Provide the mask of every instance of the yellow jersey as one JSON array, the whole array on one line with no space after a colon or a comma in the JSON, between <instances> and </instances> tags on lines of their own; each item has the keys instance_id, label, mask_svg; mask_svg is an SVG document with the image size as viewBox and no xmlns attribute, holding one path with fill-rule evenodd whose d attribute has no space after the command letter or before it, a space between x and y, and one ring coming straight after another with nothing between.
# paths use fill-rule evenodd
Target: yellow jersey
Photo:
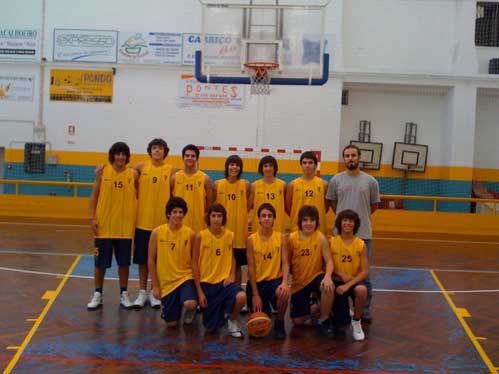
<instances>
[{"instance_id":1,"label":"yellow jersey","mask_svg":"<svg viewBox=\"0 0 499 374\"><path fill-rule=\"evenodd\" d=\"M256 282L273 280L282 277L282 234L274 230L269 240L264 240L261 236L259 231L250 235L251 242L252 240L255 265L256 278Z\"/></svg>"},{"instance_id":2,"label":"yellow jersey","mask_svg":"<svg viewBox=\"0 0 499 374\"><path fill-rule=\"evenodd\" d=\"M183 283L188 280L193 279L193 274L191 266L191 236L193 232L189 227L183 225L175 232L171 230L167 223L157 227L157 252L156 269L160 287L161 297L168 295Z\"/></svg>"},{"instance_id":3,"label":"yellow jersey","mask_svg":"<svg viewBox=\"0 0 499 374\"><path fill-rule=\"evenodd\" d=\"M158 226L167 222L165 212L165 208L171 194L170 189L172 166L167 164L155 167L150 160L143 165L139 180L139 189L136 227L143 230L151 231Z\"/></svg>"},{"instance_id":4,"label":"yellow jersey","mask_svg":"<svg viewBox=\"0 0 499 374\"><path fill-rule=\"evenodd\" d=\"M224 206L227 212L227 217L226 228L234 233L234 248L246 248L246 243L248 236L248 220L247 197L247 182L241 178L234 183L230 183L226 178L221 180L217 181L216 202Z\"/></svg>"},{"instance_id":5,"label":"yellow jersey","mask_svg":"<svg viewBox=\"0 0 499 374\"><path fill-rule=\"evenodd\" d=\"M251 227L253 234L259 230L260 226L257 214L258 208L264 203L269 203L276 209L276 215L273 227L275 231L284 232L285 228L286 213L285 212L285 203L284 196L285 182L276 178L273 183L269 184L265 183L262 179L255 181L253 185L254 190L253 193L253 202L252 225Z\"/></svg>"},{"instance_id":6,"label":"yellow jersey","mask_svg":"<svg viewBox=\"0 0 499 374\"><path fill-rule=\"evenodd\" d=\"M198 170L197 172L190 176L186 175L184 171L180 170L175 175L174 196L181 197L187 202L188 211L183 220L184 224L190 227L197 233L206 227L205 222L205 211L206 199L205 180L207 176L204 172Z\"/></svg>"},{"instance_id":7,"label":"yellow jersey","mask_svg":"<svg viewBox=\"0 0 499 374\"><path fill-rule=\"evenodd\" d=\"M297 230L298 214L299 211L302 206L307 205L315 206L318 210L319 214L319 224L318 229L325 235L327 235L326 228L326 219L325 215L326 211L325 206L325 191L324 182L320 177L315 177L309 181L304 180L301 176L292 181L293 191L292 205L290 214L292 230Z\"/></svg>"},{"instance_id":8,"label":"yellow jersey","mask_svg":"<svg viewBox=\"0 0 499 374\"><path fill-rule=\"evenodd\" d=\"M123 172L116 172L111 165L106 165L102 171L99 193L94 218L98 226L98 234L95 238L112 238L129 239L133 238L135 226L137 199L137 193L135 185L134 170L128 166Z\"/></svg>"},{"instance_id":9,"label":"yellow jersey","mask_svg":"<svg viewBox=\"0 0 499 374\"><path fill-rule=\"evenodd\" d=\"M232 268L233 254L233 240L234 234L229 230L225 229L222 235L218 238L211 233L209 229L205 229L200 232L201 239L200 244L199 271L200 269L200 282L204 282L212 284L216 284L221 282L230 276Z\"/></svg>"},{"instance_id":10,"label":"yellow jersey","mask_svg":"<svg viewBox=\"0 0 499 374\"><path fill-rule=\"evenodd\" d=\"M321 245L321 232L317 230L306 239L301 239L299 230L291 233L289 237L290 246L292 251L292 281L291 292L294 294L306 286L318 275L324 273L323 266L323 261Z\"/></svg>"},{"instance_id":11,"label":"yellow jersey","mask_svg":"<svg viewBox=\"0 0 499 374\"><path fill-rule=\"evenodd\" d=\"M364 241L358 237L354 237L353 241L349 244L345 244L340 235L331 238L330 242L330 246L335 272L343 273L351 277L355 277L360 273L361 269L360 265L361 261L361 256L364 249Z\"/></svg>"}]
</instances>

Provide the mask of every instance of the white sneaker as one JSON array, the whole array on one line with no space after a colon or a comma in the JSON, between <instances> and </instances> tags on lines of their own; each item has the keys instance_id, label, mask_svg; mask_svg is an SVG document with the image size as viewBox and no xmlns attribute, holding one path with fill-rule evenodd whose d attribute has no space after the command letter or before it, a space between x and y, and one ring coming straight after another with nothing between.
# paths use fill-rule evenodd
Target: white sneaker
<instances>
[{"instance_id":1,"label":"white sneaker","mask_svg":"<svg viewBox=\"0 0 499 374\"><path fill-rule=\"evenodd\" d=\"M127 291L122 291L120 297L120 304L122 308L126 309L130 309L134 307L134 305L131 301L129 297L129 295Z\"/></svg>"},{"instance_id":2,"label":"white sneaker","mask_svg":"<svg viewBox=\"0 0 499 374\"><path fill-rule=\"evenodd\" d=\"M184 309L184 312L183 323L188 325L192 324L196 314L196 309L191 310L189 311Z\"/></svg>"},{"instance_id":3,"label":"white sneaker","mask_svg":"<svg viewBox=\"0 0 499 374\"><path fill-rule=\"evenodd\" d=\"M361 321L356 321L352 319L352 324L353 336L354 340L359 341L361 341L365 339L365 335L362 328Z\"/></svg>"},{"instance_id":4,"label":"white sneaker","mask_svg":"<svg viewBox=\"0 0 499 374\"><path fill-rule=\"evenodd\" d=\"M155 309L159 309L161 306L161 300L158 299L154 297L152 291L150 292L148 297L149 301L151 307Z\"/></svg>"},{"instance_id":5,"label":"white sneaker","mask_svg":"<svg viewBox=\"0 0 499 374\"><path fill-rule=\"evenodd\" d=\"M134 302L134 307L138 309L139 309L143 308L148 299L148 295L146 290L140 289L137 297L135 301Z\"/></svg>"},{"instance_id":6,"label":"white sneaker","mask_svg":"<svg viewBox=\"0 0 499 374\"><path fill-rule=\"evenodd\" d=\"M94 310L102 306L103 304L103 300L102 293L100 292L94 292L94 293L91 300L87 305L87 309L92 310Z\"/></svg>"},{"instance_id":7,"label":"white sneaker","mask_svg":"<svg viewBox=\"0 0 499 374\"><path fill-rule=\"evenodd\" d=\"M236 318L236 320L227 319L227 328L232 337L239 338L243 338L243 334L240 327L238 322Z\"/></svg>"}]
</instances>

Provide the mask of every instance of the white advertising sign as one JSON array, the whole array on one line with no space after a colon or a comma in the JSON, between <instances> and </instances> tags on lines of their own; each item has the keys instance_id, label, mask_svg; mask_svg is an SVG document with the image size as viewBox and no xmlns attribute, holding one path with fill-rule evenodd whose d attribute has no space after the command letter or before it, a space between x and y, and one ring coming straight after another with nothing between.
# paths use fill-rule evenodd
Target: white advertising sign
<instances>
[{"instance_id":1,"label":"white advertising sign","mask_svg":"<svg viewBox=\"0 0 499 374\"><path fill-rule=\"evenodd\" d=\"M182 33L148 32L120 32L119 39L119 44L118 61L121 63L154 64L169 64L180 65L182 60Z\"/></svg>"},{"instance_id":2,"label":"white advertising sign","mask_svg":"<svg viewBox=\"0 0 499 374\"><path fill-rule=\"evenodd\" d=\"M179 83L178 100L179 105L184 106L220 107L221 106L242 109L244 101L244 85L228 84L213 84L201 83L191 76L181 78Z\"/></svg>"},{"instance_id":3,"label":"white advertising sign","mask_svg":"<svg viewBox=\"0 0 499 374\"><path fill-rule=\"evenodd\" d=\"M215 34L207 34L205 38L206 64L220 66L230 66L235 67L241 65L241 40L239 35ZM183 36L183 52L182 65L195 65L195 51L201 49L201 34L189 34L185 33Z\"/></svg>"},{"instance_id":4,"label":"white advertising sign","mask_svg":"<svg viewBox=\"0 0 499 374\"><path fill-rule=\"evenodd\" d=\"M53 61L67 61L90 62L102 62L117 63L117 57L118 31L106 30L61 29L54 29Z\"/></svg>"},{"instance_id":5,"label":"white advertising sign","mask_svg":"<svg viewBox=\"0 0 499 374\"><path fill-rule=\"evenodd\" d=\"M34 93L34 76L6 75L0 75L0 103L3 101L32 101Z\"/></svg>"},{"instance_id":6,"label":"white advertising sign","mask_svg":"<svg viewBox=\"0 0 499 374\"><path fill-rule=\"evenodd\" d=\"M39 34L38 30L32 29L2 28L0 26L0 59L37 61L39 58Z\"/></svg>"}]
</instances>

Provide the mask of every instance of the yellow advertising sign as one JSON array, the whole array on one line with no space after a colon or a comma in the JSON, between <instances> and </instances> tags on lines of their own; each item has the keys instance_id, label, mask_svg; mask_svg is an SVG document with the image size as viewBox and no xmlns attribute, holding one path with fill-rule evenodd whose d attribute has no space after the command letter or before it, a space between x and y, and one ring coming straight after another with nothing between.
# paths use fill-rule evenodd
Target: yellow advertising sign
<instances>
[{"instance_id":1,"label":"yellow advertising sign","mask_svg":"<svg viewBox=\"0 0 499 374\"><path fill-rule=\"evenodd\" d=\"M83 70L72 70L52 69L51 73L49 94L52 101L86 102L101 103L112 103L113 87L113 71Z\"/></svg>"}]
</instances>

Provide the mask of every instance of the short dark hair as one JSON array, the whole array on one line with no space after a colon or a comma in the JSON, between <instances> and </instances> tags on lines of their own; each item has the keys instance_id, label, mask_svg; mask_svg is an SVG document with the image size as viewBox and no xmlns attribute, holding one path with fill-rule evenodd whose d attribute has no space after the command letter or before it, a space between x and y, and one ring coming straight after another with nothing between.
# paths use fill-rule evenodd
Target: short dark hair
<instances>
[{"instance_id":1,"label":"short dark hair","mask_svg":"<svg viewBox=\"0 0 499 374\"><path fill-rule=\"evenodd\" d=\"M126 143L122 142L115 142L110 148L108 154L108 159L111 164L114 162L114 158L116 154L123 153L126 155L126 163L128 164L130 160L130 149L128 145Z\"/></svg>"},{"instance_id":2,"label":"short dark hair","mask_svg":"<svg viewBox=\"0 0 499 374\"><path fill-rule=\"evenodd\" d=\"M358 231L360 226L360 218L358 214L354 211L349 209L347 209L342 211L336 216L335 223L335 229L336 227L338 233L341 234L342 232L341 224L343 219L347 219L355 221L354 222L354 228L353 232L354 236Z\"/></svg>"},{"instance_id":3,"label":"short dark hair","mask_svg":"<svg viewBox=\"0 0 499 374\"><path fill-rule=\"evenodd\" d=\"M300 208L300 209L298 213L298 226L301 231L302 227L302 223L305 218L308 217L316 221L316 231L319 227L319 214L318 209L314 206L309 205L305 205Z\"/></svg>"},{"instance_id":4,"label":"short dark hair","mask_svg":"<svg viewBox=\"0 0 499 374\"><path fill-rule=\"evenodd\" d=\"M272 164L274 167L274 176L277 174L278 170L278 165L277 161L274 156L268 155L266 156L265 156L259 161L258 168L258 173L262 175L263 175L263 166L266 164Z\"/></svg>"},{"instance_id":5,"label":"short dark hair","mask_svg":"<svg viewBox=\"0 0 499 374\"><path fill-rule=\"evenodd\" d=\"M239 179L243 171L243 162L241 158L237 155L232 155L228 157L225 162L225 167L224 174L227 179L228 175L228 169L230 164L237 164L240 168L239 172L237 176L237 179Z\"/></svg>"},{"instance_id":6,"label":"short dark hair","mask_svg":"<svg viewBox=\"0 0 499 374\"><path fill-rule=\"evenodd\" d=\"M198 147L193 144L187 144L182 150L182 158L184 157L187 150L190 150L195 152L197 160L199 158L200 152Z\"/></svg>"},{"instance_id":7,"label":"short dark hair","mask_svg":"<svg viewBox=\"0 0 499 374\"><path fill-rule=\"evenodd\" d=\"M169 152L169 149L167 144L166 141L161 138L156 138L149 142L147 149L147 153L151 156L151 151L153 146L162 146L164 150L164 154L163 159L166 158Z\"/></svg>"},{"instance_id":8,"label":"short dark hair","mask_svg":"<svg viewBox=\"0 0 499 374\"><path fill-rule=\"evenodd\" d=\"M273 215L274 219L276 218L276 211L274 207L274 206L269 203L264 203L260 205L257 211L257 217L261 217L260 216L261 211L265 210L269 210Z\"/></svg>"},{"instance_id":9,"label":"short dark hair","mask_svg":"<svg viewBox=\"0 0 499 374\"><path fill-rule=\"evenodd\" d=\"M226 225L227 218L227 214L226 210L223 205L222 205L218 203L213 203L208 209L205 219L206 223L209 228L210 224L210 216L212 212L222 213L222 225Z\"/></svg>"},{"instance_id":10,"label":"short dark hair","mask_svg":"<svg viewBox=\"0 0 499 374\"><path fill-rule=\"evenodd\" d=\"M316 153L312 151L306 151L305 153L304 151L300 157L300 164L302 163L303 159L307 158L308 159L312 159L315 165L319 164L318 163L318 159Z\"/></svg>"},{"instance_id":11,"label":"short dark hair","mask_svg":"<svg viewBox=\"0 0 499 374\"><path fill-rule=\"evenodd\" d=\"M361 153L361 151L359 147L353 144L350 144L343 148L342 155L342 157L344 157L345 151L348 149L356 149L357 151L358 156L360 157Z\"/></svg>"},{"instance_id":12,"label":"short dark hair","mask_svg":"<svg viewBox=\"0 0 499 374\"><path fill-rule=\"evenodd\" d=\"M165 212L167 219L170 215L174 208L181 208L183 211L184 215L186 215L188 211L187 203L186 202L183 198L179 197L171 197L167 203L166 205Z\"/></svg>"}]
</instances>

